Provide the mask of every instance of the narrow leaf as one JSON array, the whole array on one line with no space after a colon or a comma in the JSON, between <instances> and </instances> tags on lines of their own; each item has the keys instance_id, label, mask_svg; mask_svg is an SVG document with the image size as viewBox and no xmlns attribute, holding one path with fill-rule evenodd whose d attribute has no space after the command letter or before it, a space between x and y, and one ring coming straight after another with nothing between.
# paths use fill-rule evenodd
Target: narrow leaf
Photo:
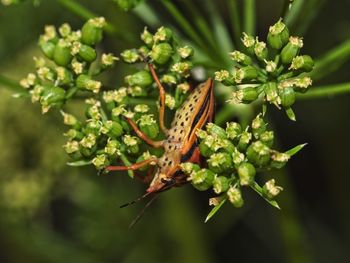
<instances>
[{"instance_id":1,"label":"narrow leaf","mask_svg":"<svg viewBox=\"0 0 350 263\"><path fill-rule=\"evenodd\" d=\"M262 189L255 181L254 184L249 186L255 191L269 203L269 204L278 209L280 209L279 205L278 204L275 200L270 200L265 197L262 192Z\"/></svg>"},{"instance_id":2,"label":"narrow leaf","mask_svg":"<svg viewBox=\"0 0 350 263\"><path fill-rule=\"evenodd\" d=\"M291 149L285 152L287 154L291 156L295 155L295 154L305 147L307 144L308 143L306 143L298 145Z\"/></svg>"},{"instance_id":3,"label":"narrow leaf","mask_svg":"<svg viewBox=\"0 0 350 263\"><path fill-rule=\"evenodd\" d=\"M92 162L92 160L78 160L80 161L68 162L67 161L67 165L75 167L90 165Z\"/></svg>"},{"instance_id":4,"label":"narrow leaf","mask_svg":"<svg viewBox=\"0 0 350 263\"><path fill-rule=\"evenodd\" d=\"M205 220L205 223L209 221L217 212L223 205L227 199L225 197L223 200L210 211Z\"/></svg>"}]
</instances>

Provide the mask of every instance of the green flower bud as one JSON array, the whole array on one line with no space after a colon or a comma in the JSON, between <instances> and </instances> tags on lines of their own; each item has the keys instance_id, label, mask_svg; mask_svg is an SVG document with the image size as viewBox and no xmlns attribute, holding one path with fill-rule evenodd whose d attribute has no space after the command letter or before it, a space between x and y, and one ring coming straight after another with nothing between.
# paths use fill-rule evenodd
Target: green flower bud
<instances>
[{"instance_id":1,"label":"green flower bud","mask_svg":"<svg viewBox=\"0 0 350 263\"><path fill-rule=\"evenodd\" d=\"M242 63L242 64L247 66L252 64L252 59L248 56L245 54L239 51L234 51L228 54L230 55L232 60L238 63Z\"/></svg>"},{"instance_id":2,"label":"green flower bud","mask_svg":"<svg viewBox=\"0 0 350 263\"><path fill-rule=\"evenodd\" d=\"M256 40L254 48L254 52L256 56L259 60L263 61L267 58L268 54L268 50L266 46L266 43L261 41Z\"/></svg>"},{"instance_id":3,"label":"green flower bud","mask_svg":"<svg viewBox=\"0 0 350 263\"><path fill-rule=\"evenodd\" d=\"M66 113L63 111L61 111L61 113L63 117L63 123L66 125L73 126L75 126L80 123L78 121L77 119L74 115Z\"/></svg>"},{"instance_id":4,"label":"green flower bud","mask_svg":"<svg viewBox=\"0 0 350 263\"><path fill-rule=\"evenodd\" d=\"M27 89L35 85L37 81L37 78L35 74L31 73L29 73L26 78L22 79L20 82L20 84L22 87Z\"/></svg>"},{"instance_id":5,"label":"green flower bud","mask_svg":"<svg viewBox=\"0 0 350 263\"><path fill-rule=\"evenodd\" d=\"M262 142L269 147L272 147L274 139L274 132L272 131L266 131L261 134L260 134L259 138L261 142Z\"/></svg>"},{"instance_id":6,"label":"green flower bud","mask_svg":"<svg viewBox=\"0 0 350 263\"><path fill-rule=\"evenodd\" d=\"M310 85L311 87L312 83L312 79L309 77L304 77L300 78L294 79L294 83L293 83L297 88L298 91L303 93L306 92Z\"/></svg>"},{"instance_id":7,"label":"green flower bud","mask_svg":"<svg viewBox=\"0 0 350 263\"><path fill-rule=\"evenodd\" d=\"M188 77L190 73L191 68L192 70L193 64L189 61L182 61L184 62L180 62L173 64L172 68L171 66L171 71L179 74L184 77Z\"/></svg>"},{"instance_id":8,"label":"green flower bud","mask_svg":"<svg viewBox=\"0 0 350 263\"><path fill-rule=\"evenodd\" d=\"M102 116L101 115L100 109L98 104L93 104L95 105L88 106L86 109L85 115L89 118L91 118L95 120L100 120Z\"/></svg>"},{"instance_id":9,"label":"green flower bud","mask_svg":"<svg viewBox=\"0 0 350 263\"><path fill-rule=\"evenodd\" d=\"M287 27L282 21L282 19L281 18L278 22L269 28L269 32L267 38L268 45L275 49L279 50L280 49L288 42L289 36L289 31Z\"/></svg>"},{"instance_id":10,"label":"green flower bud","mask_svg":"<svg viewBox=\"0 0 350 263\"><path fill-rule=\"evenodd\" d=\"M58 30L61 36L63 37L67 37L71 32L71 28L69 24L67 23L65 23L61 25Z\"/></svg>"},{"instance_id":11,"label":"green flower bud","mask_svg":"<svg viewBox=\"0 0 350 263\"><path fill-rule=\"evenodd\" d=\"M71 62L72 58L71 52L70 49L70 43L62 39L60 39L60 41L56 44L53 55L53 59L56 64L60 66L66 66Z\"/></svg>"},{"instance_id":12,"label":"green flower bud","mask_svg":"<svg viewBox=\"0 0 350 263\"><path fill-rule=\"evenodd\" d=\"M155 63L162 65L168 62L171 57L173 53L173 50L170 44L166 43L159 43L161 44L154 45L151 51L150 56Z\"/></svg>"},{"instance_id":13,"label":"green flower bud","mask_svg":"<svg viewBox=\"0 0 350 263\"><path fill-rule=\"evenodd\" d=\"M116 140L109 138L106 145L104 149L104 152L110 156L112 156L118 154L119 149L121 146L120 142Z\"/></svg>"},{"instance_id":14,"label":"green flower bud","mask_svg":"<svg viewBox=\"0 0 350 263\"><path fill-rule=\"evenodd\" d=\"M258 73L257 69L252 66L248 66L241 68L236 71L235 70L234 78L236 83L240 83L244 80L251 80L257 78L258 74Z\"/></svg>"},{"instance_id":15,"label":"green flower bud","mask_svg":"<svg viewBox=\"0 0 350 263\"><path fill-rule=\"evenodd\" d=\"M293 58L294 58L298 55L299 51L302 47L303 46L303 42L301 38L291 36L289 39L289 41L286 46L282 49L281 54L281 59L283 64L288 64L292 62Z\"/></svg>"},{"instance_id":16,"label":"green flower bud","mask_svg":"<svg viewBox=\"0 0 350 263\"><path fill-rule=\"evenodd\" d=\"M55 77L55 72L50 68L46 67L42 67L37 69L37 75L42 81L48 80L53 82ZM29 79L27 76L27 80L30 85Z\"/></svg>"},{"instance_id":17,"label":"green flower bud","mask_svg":"<svg viewBox=\"0 0 350 263\"><path fill-rule=\"evenodd\" d=\"M249 55L253 55L254 53L255 40L254 37L253 37L249 35L244 32L243 33L243 38L241 39L243 44L246 48L247 51Z\"/></svg>"},{"instance_id":18,"label":"green flower bud","mask_svg":"<svg viewBox=\"0 0 350 263\"><path fill-rule=\"evenodd\" d=\"M243 206L244 205L244 201L242 197L242 194L240 189L236 187L230 187L228 191L227 190L227 195L229 200L234 206L238 208Z\"/></svg>"},{"instance_id":19,"label":"green flower bud","mask_svg":"<svg viewBox=\"0 0 350 263\"><path fill-rule=\"evenodd\" d=\"M40 103L42 104L44 113L47 112L50 107L61 107L63 104L65 100L65 94L66 94L65 90L59 87L51 86L45 86L42 94L40 99Z\"/></svg>"},{"instance_id":20,"label":"green flower bud","mask_svg":"<svg viewBox=\"0 0 350 263\"><path fill-rule=\"evenodd\" d=\"M254 142L248 147L246 152L248 160L252 163L260 167L267 165L270 160L270 151L269 147L268 147L260 141L255 141L257 142Z\"/></svg>"},{"instance_id":21,"label":"green flower bud","mask_svg":"<svg viewBox=\"0 0 350 263\"><path fill-rule=\"evenodd\" d=\"M121 56L124 62L130 63L134 63L138 61L140 58L138 53L136 49L127 49L129 50L124 50L121 54Z\"/></svg>"},{"instance_id":22,"label":"green flower bud","mask_svg":"<svg viewBox=\"0 0 350 263\"><path fill-rule=\"evenodd\" d=\"M117 122L109 120L107 121L106 121L101 129L101 132L105 134L107 134L111 137L120 137L123 133L123 128L121 124Z\"/></svg>"},{"instance_id":23,"label":"green flower bud","mask_svg":"<svg viewBox=\"0 0 350 263\"><path fill-rule=\"evenodd\" d=\"M240 180L240 184L243 186L249 185L253 183L255 178L256 170L254 166L250 163L244 162L245 163L241 163L238 167L237 170Z\"/></svg>"},{"instance_id":24,"label":"green flower bud","mask_svg":"<svg viewBox=\"0 0 350 263\"><path fill-rule=\"evenodd\" d=\"M261 117L262 114L258 114L254 120L252 122L252 128L253 136L257 139L258 139L260 135L264 132L265 132L266 128L266 124L264 120Z\"/></svg>"},{"instance_id":25,"label":"green flower bud","mask_svg":"<svg viewBox=\"0 0 350 263\"><path fill-rule=\"evenodd\" d=\"M194 52L194 49L192 47L188 46L183 46L185 47L181 47L177 49L177 53L179 54L182 59L185 59L193 56Z\"/></svg>"},{"instance_id":26,"label":"green flower bud","mask_svg":"<svg viewBox=\"0 0 350 263\"><path fill-rule=\"evenodd\" d=\"M79 88L84 88L93 91L94 93L98 93L101 87L101 82L97 81L91 79L91 76L84 74L82 74L78 76L76 80L76 86Z\"/></svg>"},{"instance_id":27,"label":"green flower bud","mask_svg":"<svg viewBox=\"0 0 350 263\"><path fill-rule=\"evenodd\" d=\"M104 154L99 154L101 155L97 155L92 161L92 162L97 169L101 169L109 165L110 163L108 159L108 156Z\"/></svg>"},{"instance_id":28,"label":"green flower bud","mask_svg":"<svg viewBox=\"0 0 350 263\"><path fill-rule=\"evenodd\" d=\"M213 153L207 161L209 166L210 167L208 168L216 173L221 173L228 170L233 167L232 159L229 153L223 153L219 152L221 153Z\"/></svg>"},{"instance_id":29,"label":"green flower bud","mask_svg":"<svg viewBox=\"0 0 350 263\"><path fill-rule=\"evenodd\" d=\"M242 103L247 104L248 104L254 101L258 98L258 93L256 88L254 87L246 87L232 92L231 97L231 99L227 101L238 104Z\"/></svg>"},{"instance_id":30,"label":"green flower bud","mask_svg":"<svg viewBox=\"0 0 350 263\"><path fill-rule=\"evenodd\" d=\"M56 45L53 42L49 41L47 42L39 43L39 45L42 51L47 58L52 59L53 57Z\"/></svg>"},{"instance_id":31,"label":"green flower bud","mask_svg":"<svg viewBox=\"0 0 350 263\"><path fill-rule=\"evenodd\" d=\"M159 127L155 120L154 119L152 114L145 114L147 115L142 115L140 119L138 120L140 129L145 134L152 139L156 138L158 136L159 132Z\"/></svg>"},{"instance_id":32,"label":"green flower bud","mask_svg":"<svg viewBox=\"0 0 350 263\"><path fill-rule=\"evenodd\" d=\"M82 73L85 66L85 63L81 63L79 62L75 59L74 58L71 64L72 68L74 72L74 73L78 75Z\"/></svg>"},{"instance_id":33,"label":"green flower bud","mask_svg":"<svg viewBox=\"0 0 350 263\"><path fill-rule=\"evenodd\" d=\"M215 152L208 144L208 140L206 139L205 139L201 141L199 145L199 148L201 155L208 158L209 157Z\"/></svg>"},{"instance_id":34,"label":"green flower bud","mask_svg":"<svg viewBox=\"0 0 350 263\"><path fill-rule=\"evenodd\" d=\"M131 75L127 76L125 79L126 82L131 86L135 86L146 87L152 84L153 82L153 80L151 74L150 75L149 71L143 70Z\"/></svg>"},{"instance_id":35,"label":"green flower bud","mask_svg":"<svg viewBox=\"0 0 350 263\"><path fill-rule=\"evenodd\" d=\"M231 86L235 84L234 76L229 71L225 70L219 70L221 71L217 71L213 74L215 74L215 80L220 82L224 85L227 86Z\"/></svg>"},{"instance_id":36,"label":"green flower bud","mask_svg":"<svg viewBox=\"0 0 350 263\"><path fill-rule=\"evenodd\" d=\"M123 141L127 147L127 149L128 153L133 154L137 154L139 152L139 148L138 144L139 142L137 137L128 135L124 135L123 137Z\"/></svg>"},{"instance_id":37,"label":"green flower bud","mask_svg":"<svg viewBox=\"0 0 350 263\"><path fill-rule=\"evenodd\" d=\"M270 73L271 73L275 72L277 68L277 64L273 61L269 61L265 60L266 65L265 70Z\"/></svg>"},{"instance_id":38,"label":"green flower bud","mask_svg":"<svg viewBox=\"0 0 350 263\"><path fill-rule=\"evenodd\" d=\"M153 44L153 36L147 29L147 27L145 27L143 33L141 35L141 39L147 46L151 47Z\"/></svg>"},{"instance_id":39,"label":"green flower bud","mask_svg":"<svg viewBox=\"0 0 350 263\"><path fill-rule=\"evenodd\" d=\"M176 84L177 81L176 76L175 76L172 74L164 74L161 79L161 82L167 84Z\"/></svg>"},{"instance_id":40,"label":"green flower bud","mask_svg":"<svg viewBox=\"0 0 350 263\"><path fill-rule=\"evenodd\" d=\"M196 164L188 162L186 163L181 163L180 166L181 170L187 175L189 175L193 172L196 172L200 170L200 166Z\"/></svg>"},{"instance_id":41,"label":"green flower bud","mask_svg":"<svg viewBox=\"0 0 350 263\"><path fill-rule=\"evenodd\" d=\"M232 139L236 139L238 135L242 132L242 128L241 128L240 124L239 124L235 122L227 122L226 125L226 133L228 138L234 140Z\"/></svg>"},{"instance_id":42,"label":"green flower bud","mask_svg":"<svg viewBox=\"0 0 350 263\"><path fill-rule=\"evenodd\" d=\"M71 71L63 67L57 67L55 68L57 75L57 80L58 80L60 84L64 85L68 85L69 84L73 81L73 77Z\"/></svg>"},{"instance_id":43,"label":"green flower bud","mask_svg":"<svg viewBox=\"0 0 350 263\"><path fill-rule=\"evenodd\" d=\"M70 129L63 135L66 136L71 140L75 140L73 139L80 140L84 137L84 134L83 133L78 131L74 129Z\"/></svg>"},{"instance_id":44,"label":"green flower bud","mask_svg":"<svg viewBox=\"0 0 350 263\"><path fill-rule=\"evenodd\" d=\"M246 131L245 131L243 132L242 132L238 142L238 145L237 146L240 151L244 151L246 149L252 138L252 134Z\"/></svg>"},{"instance_id":45,"label":"green flower bud","mask_svg":"<svg viewBox=\"0 0 350 263\"><path fill-rule=\"evenodd\" d=\"M203 191L207 190L212 186L214 177L215 175L213 172L207 169L200 169L202 170L192 172L189 177L193 186L198 190Z\"/></svg>"},{"instance_id":46,"label":"green flower bud","mask_svg":"<svg viewBox=\"0 0 350 263\"><path fill-rule=\"evenodd\" d=\"M281 104L284 108L288 108L293 105L296 99L296 97L294 89L290 87L286 87L288 88L284 88L279 91L279 96L281 99Z\"/></svg>"},{"instance_id":47,"label":"green flower bud","mask_svg":"<svg viewBox=\"0 0 350 263\"><path fill-rule=\"evenodd\" d=\"M115 61L118 61L119 59L119 58L115 56L111 53L105 54L106 53L102 54L101 61L102 67L105 68L113 67L115 63Z\"/></svg>"},{"instance_id":48,"label":"green flower bud","mask_svg":"<svg viewBox=\"0 0 350 263\"><path fill-rule=\"evenodd\" d=\"M102 126L101 122L97 120L88 120L86 125L83 129L83 130L85 134L89 134L100 135L100 131Z\"/></svg>"},{"instance_id":49,"label":"green flower bud","mask_svg":"<svg viewBox=\"0 0 350 263\"><path fill-rule=\"evenodd\" d=\"M73 140L74 141L69 141L64 145L63 146L63 147L67 154L70 154L78 151L79 149L79 144L78 142Z\"/></svg>"},{"instance_id":50,"label":"green flower bud","mask_svg":"<svg viewBox=\"0 0 350 263\"><path fill-rule=\"evenodd\" d=\"M96 145L96 135L91 133L87 134L79 143L82 147L86 148L91 149Z\"/></svg>"},{"instance_id":51,"label":"green flower bud","mask_svg":"<svg viewBox=\"0 0 350 263\"><path fill-rule=\"evenodd\" d=\"M293 58L292 63L289 69L297 70L301 70L305 72L309 72L313 70L314 66L314 62L312 58L311 57L307 55L302 55L304 56L298 56Z\"/></svg>"},{"instance_id":52,"label":"green flower bud","mask_svg":"<svg viewBox=\"0 0 350 263\"><path fill-rule=\"evenodd\" d=\"M208 123L206 126L206 131L207 129L208 133L214 136L216 136L223 139L227 138L225 129L224 129L213 123Z\"/></svg>"},{"instance_id":53,"label":"green flower bud","mask_svg":"<svg viewBox=\"0 0 350 263\"><path fill-rule=\"evenodd\" d=\"M278 195L283 189L282 187L278 186L275 185L275 181L276 180L272 179L265 183L265 184L262 189L262 192L264 196L271 200L272 199Z\"/></svg>"},{"instance_id":54,"label":"green flower bud","mask_svg":"<svg viewBox=\"0 0 350 263\"><path fill-rule=\"evenodd\" d=\"M155 34L153 38L155 43L160 42L167 42L171 40L173 34L171 29L164 27L160 27Z\"/></svg>"},{"instance_id":55,"label":"green flower bud","mask_svg":"<svg viewBox=\"0 0 350 263\"><path fill-rule=\"evenodd\" d=\"M271 167L278 169L279 169L285 166L286 162L287 163L291 156L290 155L286 153L274 152L271 157L272 161L271 162Z\"/></svg>"},{"instance_id":56,"label":"green flower bud","mask_svg":"<svg viewBox=\"0 0 350 263\"><path fill-rule=\"evenodd\" d=\"M138 50L138 52L141 56L142 57L149 57L150 51L150 49L146 46L145 45L141 46Z\"/></svg>"},{"instance_id":57,"label":"green flower bud","mask_svg":"<svg viewBox=\"0 0 350 263\"><path fill-rule=\"evenodd\" d=\"M216 194L219 194L225 192L229 189L230 180L226 177L224 176L215 176L214 180L213 181L213 189Z\"/></svg>"},{"instance_id":58,"label":"green flower bud","mask_svg":"<svg viewBox=\"0 0 350 263\"><path fill-rule=\"evenodd\" d=\"M102 40L103 28L106 24L105 20L102 16L98 18L93 18L88 20L83 26L81 32L81 42L87 45L94 45Z\"/></svg>"},{"instance_id":59,"label":"green flower bud","mask_svg":"<svg viewBox=\"0 0 350 263\"><path fill-rule=\"evenodd\" d=\"M80 58L85 61L89 63L93 62L96 59L97 55L95 49L87 45L81 45L80 48L79 53L78 53Z\"/></svg>"},{"instance_id":60,"label":"green flower bud","mask_svg":"<svg viewBox=\"0 0 350 263\"><path fill-rule=\"evenodd\" d=\"M232 158L233 162L235 165L235 167L240 164L245 160L245 158L244 154L240 152L236 149L232 154Z\"/></svg>"},{"instance_id":61,"label":"green flower bud","mask_svg":"<svg viewBox=\"0 0 350 263\"><path fill-rule=\"evenodd\" d=\"M278 94L278 90L277 83L273 82L269 82L263 85L263 89L266 95L266 100L271 103L276 104L274 105L279 106L281 103L281 99Z\"/></svg>"}]
</instances>

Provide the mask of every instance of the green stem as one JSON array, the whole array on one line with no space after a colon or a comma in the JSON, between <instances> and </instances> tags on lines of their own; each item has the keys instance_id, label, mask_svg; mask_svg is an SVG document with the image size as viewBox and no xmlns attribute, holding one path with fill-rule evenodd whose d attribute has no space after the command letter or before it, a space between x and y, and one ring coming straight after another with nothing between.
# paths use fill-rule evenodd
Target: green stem
<instances>
[{"instance_id":1,"label":"green stem","mask_svg":"<svg viewBox=\"0 0 350 263\"><path fill-rule=\"evenodd\" d=\"M237 4L237 0L229 0L228 3L230 16L231 20L232 34L234 38L234 43L236 47L241 47L241 39L240 41L242 31L241 26L240 17Z\"/></svg>"},{"instance_id":2,"label":"green stem","mask_svg":"<svg viewBox=\"0 0 350 263\"><path fill-rule=\"evenodd\" d=\"M320 98L329 97L342 94L350 93L350 82L346 82L348 83L343 83L339 84L331 85L316 87L314 87L310 90L307 93L298 95L298 99L300 100L309 99L315 99Z\"/></svg>"},{"instance_id":3,"label":"green stem","mask_svg":"<svg viewBox=\"0 0 350 263\"><path fill-rule=\"evenodd\" d=\"M126 156L127 155L125 155L122 153L120 153L120 159L124 164L125 166L129 166L133 165L131 163ZM134 176L134 172L132 170L128 170L127 172L130 177L133 178Z\"/></svg>"},{"instance_id":4,"label":"green stem","mask_svg":"<svg viewBox=\"0 0 350 263\"><path fill-rule=\"evenodd\" d=\"M256 14L255 9L255 0L245 0L244 3L244 32L250 35L255 35Z\"/></svg>"},{"instance_id":5,"label":"green stem","mask_svg":"<svg viewBox=\"0 0 350 263\"><path fill-rule=\"evenodd\" d=\"M4 76L0 75L0 85L22 96L23 95L29 95L28 91L18 84L17 82L10 79Z\"/></svg>"},{"instance_id":6,"label":"green stem","mask_svg":"<svg viewBox=\"0 0 350 263\"><path fill-rule=\"evenodd\" d=\"M310 77L314 80L318 80L330 74L335 71L343 65L350 57L350 40L347 40L338 46L328 52L321 58L315 61L315 69L310 73Z\"/></svg>"},{"instance_id":7,"label":"green stem","mask_svg":"<svg viewBox=\"0 0 350 263\"><path fill-rule=\"evenodd\" d=\"M210 43L211 46L215 48L216 44L213 37L211 28L207 20L208 19L204 19L203 16L198 13L198 10L191 1L185 0L180 1L187 7L185 8L191 12L191 16L193 19L197 29L201 32L202 36L204 36L207 42Z\"/></svg>"},{"instance_id":8,"label":"green stem","mask_svg":"<svg viewBox=\"0 0 350 263\"><path fill-rule=\"evenodd\" d=\"M291 7L287 13L284 18L284 20L286 24L289 28L293 27L297 20L298 20L299 16L303 9L303 6L305 2L305 0L294 0Z\"/></svg>"},{"instance_id":9,"label":"green stem","mask_svg":"<svg viewBox=\"0 0 350 263\"><path fill-rule=\"evenodd\" d=\"M165 7L168 11L178 23L190 38L192 38L194 42L196 42L199 46L205 50L208 50L206 45L205 45L203 41L197 33L196 31L191 25L188 21L181 13L171 1L167 0L160 1Z\"/></svg>"},{"instance_id":10,"label":"green stem","mask_svg":"<svg viewBox=\"0 0 350 263\"><path fill-rule=\"evenodd\" d=\"M97 14L91 11L79 3L74 0L57 0L57 2L69 11L76 15L85 20L98 16ZM119 40L128 41L126 42L131 42L132 40L124 34L113 25L109 23L105 26L104 30L109 34L112 34L118 37Z\"/></svg>"},{"instance_id":11,"label":"green stem","mask_svg":"<svg viewBox=\"0 0 350 263\"><path fill-rule=\"evenodd\" d=\"M139 98L129 98L127 102L128 102L128 104L132 105L145 104L151 106L156 106L156 103L157 99L153 99Z\"/></svg>"}]
</instances>

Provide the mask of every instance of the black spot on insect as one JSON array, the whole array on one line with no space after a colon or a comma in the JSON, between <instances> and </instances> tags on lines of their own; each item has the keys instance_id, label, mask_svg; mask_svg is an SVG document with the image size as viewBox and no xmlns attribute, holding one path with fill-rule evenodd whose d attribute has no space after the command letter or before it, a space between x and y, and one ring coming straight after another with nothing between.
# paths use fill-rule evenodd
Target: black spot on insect
<instances>
[{"instance_id":1,"label":"black spot on insect","mask_svg":"<svg viewBox=\"0 0 350 263\"><path fill-rule=\"evenodd\" d=\"M168 148L170 151L172 148L171 144Z\"/></svg>"},{"instance_id":2,"label":"black spot on insect","mask_svg":"<svg viewBox=\"0 0 350 263\"><path fill-rule=\"evenodd\" d=\"M168 163L169 167L172 163L172 162L171 159Z\"/></svg>"},{"instance_id":3,"label":"black spot on insect","mask_svg":"<svg viewBox=\"0 0 350 263\"><path fill-rule=\"evenodd\" d=\"M188 121L189 117L186 117L185 120Z\"/></svg>"},{"instance_id":4,"label":"black spot on insect","mask_svg":"<svg viewBox=\"0 0 350 263\"><path fill-rule=\"evenodd\" d=\"M165 161L168 161L168 157L167 158L166 156Z\"/></svg>"},{"instance_id":5,"label":"black spot on insect","mask_svg":"<svg viewBox=\"0 0 350 263\"><path fill-rule=\"evenodd\" d=\"M184 126L184 122L181 122L181 124L179 124L183 127Z\"/></svg>"}]
</instances>

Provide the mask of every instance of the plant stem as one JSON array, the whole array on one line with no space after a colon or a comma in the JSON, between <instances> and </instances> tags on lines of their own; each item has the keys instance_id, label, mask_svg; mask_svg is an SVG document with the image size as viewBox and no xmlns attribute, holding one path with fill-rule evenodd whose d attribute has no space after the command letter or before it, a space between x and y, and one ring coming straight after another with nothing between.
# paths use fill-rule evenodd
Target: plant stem
<instances>
[{"instance_id":1,"label":"plant stem","mask_svg":"<svg viewBox=\"0 0 350 263\"><path fill-rule=\"evenodd\" d=\"M240 47L241 46L241 42L240 39L242 31L241 32L241 27L240 16L238 11L237 0L229 0L228 2L229 8L228 6L231 20L232 34L234 38L234 43L236 47Z\"/></svg>"},{"instance_id":2,"label":"plant stem","mask_svg":"<svg viewBox=\"0 0 350 263\"><path fill-rule=\"evenodd\" d=\"M314 80L318 80L330 74L335 71L343 65L350 57L350 40L347 40L338 46L334 48L328 52L322 57L315 62L315 69L310 73L310 77Z\"/></svg>"},{"instance_id":3,"label":"plant stem","mask_svg":"<svg viewBox=\"0 0 350 263\"><path fill-rule=\"evenodd\" d=\"M202 49L207 50L207 45L205 45L203 41L197 33L196 31L187 20L176 7L171 1L167 0L160 1L182 28L190 38L192 38ZM210 52L210 51L211 50L207 51Z\"/></svg>"},{"instance_id":4,"label":"plant stem","mask_svg":"<svg viewBox=\"0 0 350 263\"><path fill-rule=\"evenodd\" d=\"M322 86L318 87L314 87L310 90L307 93L298 95L298 99L301 100L314 99L327 97L331 97L337 95L343 94L350 93L350 82L346 82L346 83L337 84Z\"/></svg>"},{"instance_id":5,"label":"plant stem","mask_svg":"<svg viewBox=\"0 0 350 263\"><path fill-rule=\"evenodd\" d=\"M289 28L293 27L299 17L299 16L303 9L303 6L305 2L305 0L294 0L291 7L287 13L284 18L284 20L286 24Z\"/></svg>"},{"instance_id":6,"label":"plant stem","mask_svg":"<svg viewBox=\"0 0 350 263\"><path fill-rule=\"evenodd\" d=\"M91 11L79 3L74 0L57 0L58 3L71 12L76 15L85 20L98 16L97 14ZM118 37L119 40L121 40L132 43L132 39L131 38L124 34L113 25L109 23L105 26L104 30L109 34L112 34Z\"/></svg>"},{"instance_id":7,"label":"plant stem","mask_svg":"<svg viewBox=\"0 0 350 263\"><path fill-rule=\"evenodd\" d=\"M251 35L255 35L256 14L255 10L256 5L255 0L245 0L244 3L244 32Z\"/></svg>"},{"instance_id":8,"label":"plant stem","mask_svg":"<svg viewBox=\"0 0 350 263\"><path fill-rule=\"evenodd\" d=\"M28 91L18 84L17 82L10 79L4 76L0 75L0 85L8 89L17 93L17 94L24 95L28 95Z\"/></svg>"}]
</instances>

